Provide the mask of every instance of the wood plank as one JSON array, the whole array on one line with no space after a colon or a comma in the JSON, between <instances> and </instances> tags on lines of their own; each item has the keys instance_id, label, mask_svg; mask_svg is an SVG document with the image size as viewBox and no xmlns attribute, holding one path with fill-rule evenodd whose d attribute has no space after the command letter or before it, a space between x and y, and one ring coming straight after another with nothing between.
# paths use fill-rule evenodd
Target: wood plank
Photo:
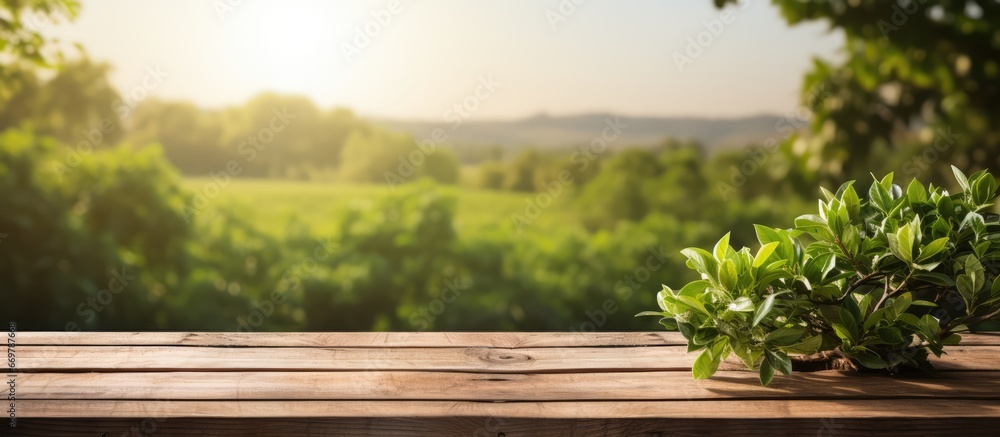
<instances>
[{"instance_id":1,"label":"wood plank","mask_svg":"<svg viewBox=\"0 0 1000 437\"><path fill-rule=\"evenodd\" d=\"M766 399L750 402L743 400L727 400L583 402L470 402L438 401L261 401L242 400L237 401L23 400L17 403L18 418L208 418L411 417L436 417L443 416L466 417L550 418L590 419L599 418L699 418L703 419L808 418L918 418L928 417L1000 418L1000 403L994 400L894 399L879 400L875 408L872 400L845 399L841 400L805 400Z\"/></svg>"},{"instance_id":2,"label":"wood plank","mask_svg":"<svg viewBox=\"0 0 1000 437\"><path fill-rule=\"evenodd\" d=\"M408 370L516 373L571 372L602 370L607 371L689 371L697 354L687 352L684 346L596 348L592 347L564 348L327 348L238 348L171 346L21 346L17 348L19 370L23 372L57 371L166 371L189 370L219 371L260 370L295 371ZM933 365L940 371L966 370L1000 371L1000 346L957 346L947 349L947 354L939 358L931 357ZM719 367L723 370L742 370L746 367L732 356Z\"/></svg>"},{"instance_id":3,"label":"wood plank","mask_svg":"<svg viewBox=\"0 0 1000 437\"><path fill-rule=\"evenodd\" d=\"M687 353L682 346L603 348L584 347L576 348L297 348L220 348L173 346L21 346L18 350L18 367L21 372L60 371L175 371L179 370L234 371L244 370L319 371L413 370L506 373L568 372L603 370L672 370L689 371L695 355Z\"/></svg>"},{"instance_id":4,"label":"wood plank","mask_svg":"<svg viewBox=\"0 0 1000 437\"><path fill-rule=\"evenodd\" d=\"M17 332L16 339L19 346L42 345L164 345L254 347L484 347L511 348L558 347L603 347L677 345L687 345L682 336L674 332L608 332L586 333L556 332L311 332L289 332L285 333L263 332L28 332Z\"/></svg>"},{"instance_id":5,"label":"wood plank","mask_svg":"<svg viewBox=\"0 0 1000 437\"><path fill-rule=\"evenodd\" d=\"M356 436L368 435L389 436L466 436L481 437L616 436L620 435L653 437L674 436L711 436L720 435L744 437L777 436L883 436L934 437L947 435L964 436L995 436L1000 426L1000 419L941 418L865 419L718 419L707 422L703 419L528 419L485 417L437 417L433 418L353 418L331 419L303 418L261 419L170 419L164 421L125 419L25 419L9 434L15 436L75 436L84 435L107 436L173 435L223 436L288 436L321 435Z\"/></svg>"},{"instance_id":6,"label":"wood plank","mask_svg":"<svg viewBox=\"0 0 1000 437\"><path fill-rule=\"evenodd\" d=\"M23 331L16 334L17 345L162 345L253 347L486 347L509 348L560 347L608 347L686 345L684 338L677 332L656 331L652 332L607 332L585 333L559 332L286 332L282 333L268 332L34 332ZM964 346L1000 346L1000 332L962 334Z\"/></svg>"},{"instance_id":7,"label":"wood plank","mask_svg":"<svg viewBox=\"0 0 1000 437\"><path fill-rule=\"evenodd\" d=\"M798 373L788 377L776 377L771 387L760 387L757 376L750 372L721 371L709 380L694 381L687 372L634 372L521 374L388 371L364 372L167 372L145 373L26 373L17 375L18 399L69 399L260 400L288 399L313 400L451 400L455 401L642 400L741 399L777 398L794 399L866 398L878 399L902 398L1000 399L1000 380L995 372L942 372L935 377L917 374L890 378L882 374L844 374L832 371Z\"/></svg>"}]
</instances>

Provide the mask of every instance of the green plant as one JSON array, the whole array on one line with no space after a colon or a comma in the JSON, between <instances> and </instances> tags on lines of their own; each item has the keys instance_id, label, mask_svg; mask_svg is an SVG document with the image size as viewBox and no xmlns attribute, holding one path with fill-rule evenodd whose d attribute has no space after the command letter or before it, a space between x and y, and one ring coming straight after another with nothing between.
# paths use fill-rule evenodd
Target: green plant
<instances>
[{"instance_id":1,"label":"green plant","mask_svg":"<svg viewBox=\"0 0 1000 437\"><path fill-rule=\"evenodd\" d=\"M944 346L958 343L967 326L996 317L1000 311L1000 248L997 244L999 216L987 212L998 188L994 176L983 170L968 177L952 167L962 191L955 194L913 180L904 191L889 175L872 183L866 200L859 197L850 181L833 193L823 188L818 214L801 215L790 230L755 225L761 247L754 255L748 247L737 251L730 247L728 233L715 246L712 252L697 248L683 249L688 266L703 277L677 290L664 286L657 298L661 311L649 311L638 314L659 316L666 329L679 330L688 341L688 351L701 351L693 365L694 379L709 378L732 352L750 368L759 371L761 384L768 385L776 370L787 375L792 372L792 357L835 361L847 366L896 371L901 365L931 370L928 354L942 355Z\"/></svg>"}]
</instances>

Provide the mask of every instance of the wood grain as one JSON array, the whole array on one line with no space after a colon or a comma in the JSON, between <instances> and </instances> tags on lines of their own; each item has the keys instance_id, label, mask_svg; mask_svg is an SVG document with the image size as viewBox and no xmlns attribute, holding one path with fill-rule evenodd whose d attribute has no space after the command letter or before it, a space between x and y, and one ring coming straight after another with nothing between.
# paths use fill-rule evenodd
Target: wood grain
<instances>
[{"instance_id":1,"label":"wood grain","mask_svg":"<svg viewBox=\"0 0 1000 437\"><path fill-rule=\"evenodd\" d=\"M526 401L567 400L661 400L786 398L791 399L866 398L875 399L902 398L1000 399L1000 380L996 372L951 372L932 377L917 374L904 377L890 377L880 374L844 374L833 371L802 373L776 378L770 387L762 388L753 372L721 371L709 380L693 381L690 374L683 372L626 372L525 374L389 371L365 372L211 372L103 373L27 373L19 375L17 385L20 399L137 399L242 400L246 399L411 400Z\"/></svg>"},{"instance_id":2,"label":"wood grain","mask_svg":"<svg viewBox=\"0 0 1000 437\"><path fill-rule=\"evenodd\" d=\"M949 354L931 360L939 371L934 376L918 373L797 372L791 377L779 376L766 388L734 358L723 363L715 377L695 382L689 372L696 355L687 353L684 339L677 333L653 332L571 333L330 333L80 332L17 332L17 430L3 429L5 435L313 435L466 435L506 437L524 435L746 435L995 435L1000 423L1000 335L992 333L964 334L963 345L946 349Z\"/></svg>"},{"instance_id":3,"label":"wood grain","mask_svg":"<svg viewBox=\"0 0 1000 437\"><path fill-rule=\"evenodd\" d=\"M540 348L515 349L486 347L432 348L277 348L270 347L234 348L177 346L19 346L18 365L23 372L60 371L169 371L189 370L222 371L259 370L289 371L412 370L505 373L530 373L602 371L689 371L697 354L688 353L683 346ZM947 354L939 358L931 356L931 362L940 371L967 370L1000 370L1000 346L956 346L947 349ZM744 370L746 366L732 356L719 368L723 370Z\"/></svg>"},{"instance_id":4,"label":"wood grain","mask_svg":"<svg viewBox=\"0 0 1000 437\"><path fill-rule=\"evenodd\" d=\"M95 400L27 400L18 402L18 417L25 418L172 418L187 417L210 418L409 417L441 417L571 418L576 419L601 418L693 418L712 419L735 418L922 418L930 408L940 417L971 418L1000 417L1000 402L992 400L923 399L918 401L910 399L884 399L878 401L878 408L871 408L873 401L862 399L815 400L762 399L750 402L743 400L640 401L542 402L400 401L271 401L237 400L215 401Z\"/></svg>"},{"instance_id":5,"label":"wood grain","mask_svg":"<svg viewBox=\"0 0 1000 437\"><path fill-rule=\"evenodd\" d=\"M175 346L23 346L19 350L19 367L25 372L74 370L91 371L128 371L203 370L209 371L270 370L284 371L317 370L343 371L348 370L410 370L529 373L610 370L689 370L694 356L679 346L659 347L581 348L527 348L518 350L507 348L281 348L219 348Z\"/></svg>"}]
</instances>

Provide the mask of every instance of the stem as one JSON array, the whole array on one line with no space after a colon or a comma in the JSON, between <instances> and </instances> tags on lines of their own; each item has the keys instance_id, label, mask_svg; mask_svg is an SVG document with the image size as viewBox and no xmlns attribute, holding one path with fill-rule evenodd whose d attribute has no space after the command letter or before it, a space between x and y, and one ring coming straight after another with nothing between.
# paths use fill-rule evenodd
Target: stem
<instances>
[{"instance_id":1,"label":"stem","mask_svg":"<svg viewBox=\"0 0 1000 437\"><path fill-rule=\"evenodd\" d=\"M859 274L861 270L864 270L862 265L855 259L843 245L838 236L834 236L834 242L840 249L844 255L858 271Z\"/></svg>"},{"instance_id":2,"label":"stem","mask_svg":"<svg viewBox=\"0 0 1000 437\"><path fill-rule=\"evenodd\" d=\"M873 309L876 310L880 308L887 298L896 294L901 290L903 290L907 282L911 277L913 272L911 271L900 283L897 287L890 292L889 285L890 281L886 281L885 286L885 293Z\"/></svg>"},{"instance_id":3,"label":"stem","mask_svg":"<svg viewBox=\"0 0 1000 437\"><path fill-rule=\"evenodd\" d=\"M970 325L981 322L989 320L998 315L1000 315L1000 309L986 315L977 317L969 321L969 319L962 318L960 319L955 319L962 322L958 325ZM956 325L952 324L946 328L942 330L942 338Z\"/></svg>"},{"instance_id":4,"label":"stem","mask_svg":"<svg viewBox=\"0 0 1000 437\"><path fill-rule=\"evenodd\" d=\"M878 276L878 272L871 272L870 274L864 275L856 282L849 286L847 290L836 302L843 302L855 289L864 284L868 281Z\"/></svg>"}]
</instances>

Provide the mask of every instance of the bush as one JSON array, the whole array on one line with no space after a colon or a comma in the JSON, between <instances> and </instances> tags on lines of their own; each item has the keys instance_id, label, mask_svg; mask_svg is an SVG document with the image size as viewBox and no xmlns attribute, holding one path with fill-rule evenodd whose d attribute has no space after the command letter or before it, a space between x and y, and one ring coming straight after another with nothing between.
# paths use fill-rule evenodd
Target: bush
<instances>
[{"instance_id":1,"label":"bush","mask_svg":"<svg viewBox=\"0 0 1000 437\"><path fill-rule=\"evenodd\" d=\"M756 226L760 249L753 255L748 247L737 251L729 246L729 233L716 244L712 252L697 248L684 249L688 267L703 277L677 290L664 286L657 299L660 309L639 314L660 316L665 328L680 331L688 341L688 351L701 350L692 367L695 380L711 376L731 352L752 369L757 369L762 384L768 385L776 370L788 375L792 370L791 355L808 355L854 368L898 370L901 366L931 370L928 354L942 355L944 345L957 345L969 325L989 320L1000 314L1000 280L998 274L1000 251L992 242L1000 237L998 215L987 212L998 187L993 176L983 170L968 177L953 167L961 191L953 195L934 185L926 187L914 179L905 191L893 183L892 173L871 185L867 200L859 198L851 181L841 186L835 194L824 189L818 213L799 216L790 230Z\"/></svg>"}]
</instances>

